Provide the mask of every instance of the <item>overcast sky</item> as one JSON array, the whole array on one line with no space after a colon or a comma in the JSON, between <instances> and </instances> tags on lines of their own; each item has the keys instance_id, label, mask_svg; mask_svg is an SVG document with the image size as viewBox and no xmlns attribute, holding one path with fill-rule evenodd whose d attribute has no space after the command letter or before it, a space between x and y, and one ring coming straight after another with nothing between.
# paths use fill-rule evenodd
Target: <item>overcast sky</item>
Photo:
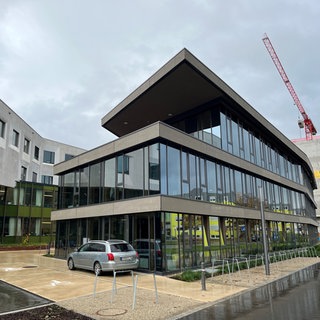
<instances>
[{"instance_id":1,"label":"overcast sky","mask_svg":"<svg viewBox=\"0 0 320 320\"><path fill-rule=\"evenodd\" d=\"M263 34L267 33L297 94L307 113L320 133L319 109L320 103L320 0L270 0L266 1L248 0L113 0L0 0L0 98L43 137L83 148L90 149L115 139L113 135L101 127L101 118L182 49L186 48L190 51L269 121L290 139L304 137L304 131L298 128L297 122L300 114L270 57L262 41Z\"/></svg>"}]
</instances>

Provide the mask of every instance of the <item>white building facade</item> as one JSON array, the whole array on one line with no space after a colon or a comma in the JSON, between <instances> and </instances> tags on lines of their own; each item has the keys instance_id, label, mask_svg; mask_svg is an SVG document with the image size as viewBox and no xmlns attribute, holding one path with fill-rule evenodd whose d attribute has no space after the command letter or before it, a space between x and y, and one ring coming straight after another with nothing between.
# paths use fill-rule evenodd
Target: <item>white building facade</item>
<instances>
[{"instance_id":1,"label":"white building facade","mask_svg":"<svg viewBox=\"0 0 320 320\"><path fill-rule=\"evenodd\" d=\"M39 237L42 233L41 225L45 219L46 224L50 224L50 210L56 206L56 201L57 187L59 178L53 174L53 165L59 162L67 160L85 151L86 150L43 138L7 105L0 99L0 228L1 242L19 242L24 234L34 234ZM33 223L34 227L30 228Z\"/></svg>"},{"instance_id":2,"label":"white building facade","mask_svg":"<svg viewBox=\"0 0 320 320\"><path fill-rule=\"evenodd\" d=\"M318 231L319 229L319 241L320 239L320 207L319 209L320 203L320 136L314 136L312 140L306 140L305 138L297 139L293 140L294 144L296 144L308 157L310 161L313 168L315 178L317 185L317 189L314 190L314 198L317 204L316 214L317 220L319 224Z\"/></svg>"}]
</instances>

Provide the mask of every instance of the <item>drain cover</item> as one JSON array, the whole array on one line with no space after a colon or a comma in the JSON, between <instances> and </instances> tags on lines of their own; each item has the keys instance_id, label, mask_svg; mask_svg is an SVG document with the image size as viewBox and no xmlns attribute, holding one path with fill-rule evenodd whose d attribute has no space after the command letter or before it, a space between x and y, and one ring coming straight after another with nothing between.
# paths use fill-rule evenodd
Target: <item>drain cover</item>
<instances>
[{"instance_id":1,"label":"drain cover","mask_svg":"<svg viewBox=\"0 0 320 320\"><path fill-rule=\"evenodd\" d=\"M128 312L127 311L126 309L112 308L108 309L102 309L96 312L97 315L104 316L116 316L123 315Z\"/></svg>"}]
</instances>

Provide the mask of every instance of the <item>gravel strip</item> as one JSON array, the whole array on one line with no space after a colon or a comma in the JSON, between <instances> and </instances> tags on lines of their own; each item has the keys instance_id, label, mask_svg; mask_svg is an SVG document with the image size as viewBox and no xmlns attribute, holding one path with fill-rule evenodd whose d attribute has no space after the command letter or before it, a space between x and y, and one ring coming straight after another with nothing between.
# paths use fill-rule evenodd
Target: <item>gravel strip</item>
<instances>
[{"instance_id":1,"label":"gravel strip","mask_svg":"<svg viewBox=\"0 0 320 320\"><path fill-rule=\"evenodd\" d=\"M148 320L152 319L154 320L167 319L175 315L181 314L186 311L190 311L199 306L205 304L205 303L189 299L168 294L158 293L158 304L154 292L149 290L139 288L136 293L136 301L134 306L133 303L133 287L126 287L117 290L117 292L112 298L112 292L108 291L90 296L85 296L70 300L61 301L57 303L64 308L78 312L94 319L116 319L127 320L131 319Z\"/></svg>"}]
</instances>

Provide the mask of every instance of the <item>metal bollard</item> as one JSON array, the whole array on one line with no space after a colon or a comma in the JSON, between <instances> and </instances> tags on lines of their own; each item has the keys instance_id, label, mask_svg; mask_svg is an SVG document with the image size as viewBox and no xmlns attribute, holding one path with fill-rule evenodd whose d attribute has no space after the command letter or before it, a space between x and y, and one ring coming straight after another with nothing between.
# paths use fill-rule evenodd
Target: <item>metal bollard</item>
<instances>
[{"instance_id":1,"label":"metal bollard","mask_svg":"<svg viewBox=\"0 0 320 320\"><path fill-rule=\"evenodd\" d=\"M201 262L201 272L202 272L201 276L201 280L202 290L204 290L205 292L206 288L206 274L204 266L204 262Z\"/></svg>"}]
</instances>

